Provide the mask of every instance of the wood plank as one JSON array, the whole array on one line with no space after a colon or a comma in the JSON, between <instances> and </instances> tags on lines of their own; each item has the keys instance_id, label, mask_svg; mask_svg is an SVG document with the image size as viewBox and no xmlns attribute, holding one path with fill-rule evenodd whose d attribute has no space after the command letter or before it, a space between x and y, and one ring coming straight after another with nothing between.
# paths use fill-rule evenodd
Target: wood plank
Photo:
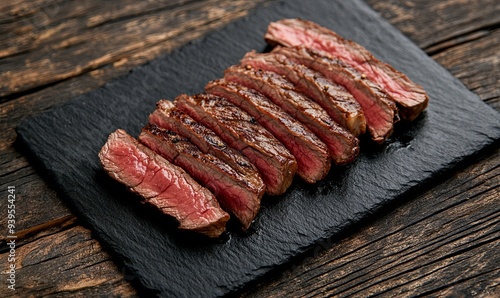
<instances>
[{"instance_id":1,"label":"wood plank","mask_svg":"<svg viewBox=\"0 0 500 298\"><path fill-rule=\"evenodd\" d=\"M93 237L90 231L80 226L74 224L59 228L57 232L50 233L46 232L36 237L31 241L17 246L15 250L16 280L16 291L2 289L3 297L28 297L36 293L37 296L58 295L73 295L77 293L80 297L105 296L128 296L135 295L136 291L130 284L131 278L124 270L119 268ZM7 260L9 252L0 253L1 260Z\"/></svg>"},{"instance_id":2,"label":"wood plank","mask_svg":"<svg viewBox=\"0 0 500 298\"><path fill-rule=\"evenodd\" d=\"M411 1L389 0L387 1L365 0L370 5L392 24L404 33L423 49L433 48L442 43L452 40L459 40L461 36L466 36L474 32L484 31L488 31L493 28L497 28L500 23L500 2L496 0L449 0L437 1L427 0Z\"/></svg>"},{"instance_id":3,"label":"wood plank","mask_svg":"<svg viewBox=\"0 0 500 298\"><path fill-rule=\"evenodd\" d=\"M166 2L161 9L153 9L149 12L138 13L135 8L126 11L122 9L114 10L98 6L92 9L96 4L90 3L86 6L66 7L67 4L54 8L54 16L40 21L29 21L19 29L17 23L9 24L12 28L1 29L5 32L21 30L21 38L28 39L26 42L20 41L14 36L7 34L8 40L3 43L7 45L5 52L0 53L0 57L10 57L1 63L0 80L0 97L11 98L15 95L29 90L48 86L116 62L144 51L151 52L150 48L156 48L155 57L159 54L156 46L184 34L189 34L195 38L194 32L206 32L214 28L210 24L223 18L232 19L243 15L256 4L263 1L252 2L247 0L232 1L224 0L208 0L206 1L191 1L179 7ZM216 22L216 26L222 26L225 22ZM47 12L42 10L41 14L46 16ZM157 3L155 2L145 1L145 3ZM110 16L110 12L117 13Z\"/></svg>"},{"instance_id":4,"label":"wood plank","mask_svg":"<svg viewBox=\"0 0 500 298\"><path fill-rule=\"evenodd\" d=\"M500 61L499 57L500 37L500 29L496 29L470 43L461 44L432 56L437 61L446 67L453 75L459 79L471 90L480 96L484 101L500 112L500 76L497 74L500 73Z\"/></svg>"},{"instance_id":5,"label":"wood plank","mask_svg":"<svg viewBox=\"0 0 500 298\"><path fill-rule=\"evenodd\" d=\"M43 223L71 214L66 205L52 188L48 186L46 182L37 173L32 166L26 165L11 174L1 178L0 186L3 191L9 186L15 186L16 190L16 231L24 230ZM7 216L0 217L0 226L6 227L7 220ZM0 203L0 207L7 211L7 201L3 199Z\"/></svg>"}]
</instances>

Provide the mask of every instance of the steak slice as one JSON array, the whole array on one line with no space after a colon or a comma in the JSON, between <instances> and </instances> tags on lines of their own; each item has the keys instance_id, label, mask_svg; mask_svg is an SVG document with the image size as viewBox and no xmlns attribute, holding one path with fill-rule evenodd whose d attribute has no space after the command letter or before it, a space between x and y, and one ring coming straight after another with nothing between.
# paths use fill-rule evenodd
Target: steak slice
<instances>
[{"instance_id":1,"label":"steak slice","mask_svg":"<svg viewBox=\"0 0 500 298\"><path fill-rule=\"evenodd\" d=\"M237 66L231 66L224 71L224 76L228 81L232 81L260 91L258 87L264 84L268 84L276 86L282 86L282 88L297 89L315 101L338 123L357 136L364 133L366 125L365 117L361 107L351 94L342 87L329 82L324 78L313 78L303 86L303 84L296 86L291 82L276 73L256 68Z\"/></svg>"},{"instance_id":2,"label":"steak slice","mask_svg":"<svg viewBox=\"0 0 500 298\"><path fill-rule=\"evenodd\" d=\"M328 149L323 142L300 122L293 118L278 106L273 103L262 94L254 90L235 83L231 83L222 79L209 82L206 87L207 92L224 98L245 111L283 143L294 156L298 166L297 173L302 179L309 183L314 183L324 178L329 171L331 162L328 153ZM228 70L241 67L233 66Z\"/></svg>"},{"instance_id":3,"label":"steak slice","mask_svg":"<svg viewBox=\"0 0 500 298\"><path fill-rule=\"evenodd\" d=\"M257 123L255 119L242 110L223 98L213 95L203 93L193 96L182 94L176 98L175 103L176 107L214 131L230 146L243 153L257 168L266 186L266 193L273 195L283 194L290 185L297 169L297 164L292 154L268 131Z\"/></svg>"},{"instance_id":4,"label":"steak slice","mask_svg":"<svg viewBox=\"0 0 500 298\"><path fill-rule=\"evenodd\" d=\"M179 223L179 229L195 231L211 237L216 237L222 234L225 230L226 223L230 216L221 209L215 197L206 189L201 186L182 169L172 164L165 159L141 144L123 130L119 129L111 134L99 153L100 160L105 170L111 177L127 186L133 192L141 196L145 202L151 204L162 212L175 218Z\"/></svg>"},{"instance_id":5,"label":"steak slice","mask_svg":"<svg viewBox=\"0 0 500 298\"><path fill-rule=\"evenodd\" d=\"M217 157L231 166L236 172L245 177L248 189L251 189L258 193L265 189L265 185L257 169L243 154L227 145L217 134L175 107L172 101L160 100L157 104L157 108L149 117L149 122L163 128L173 131L182 136L187 138L199 148L204 153L209 153Z\"/></svg>"},{"instance_id":6,"label":"steak slice","mask_svg":"<svg viewBox=\"0 0 500 298\"><path fill-rule=\"evenodd\" d=\"M259 70L257 71L250 68L234 67L228 69L225 74L225 80L232 81L256 90L262 93L286 112L303 123L321 139L327 146L330 152L330 155L336 164L344 164L351 161L358 155L359 151L358 140L350 133L335 123L323 108L318 104L302 94L295 91L292 83L276 73Z\"/></svg>"},{"instance_id":7,"label":"steak slice","mask_svg":"<svg viewBox=\"0 0 500 298\"><path fill-rule=\"evenodd\" d=\"M265 37L268 42L274 45L294 46L298 46L302 45L306 47L327 53L334 57L338 57L383 88L399 106L400 110L401 118L411 121L415 119L428 105L428 96L421 86L413 82L404 74L398 71L391 66L378 60L364 47L352 41L343 38L331 30L309 21L298 19L285 19L277 22L273 22L269 24Z\"/></svg>"},{"instance_id":8,"label":"steak slice","mask_svg":"<svg viewBox=\"0 0 500 298\"><path fill-rule=\"evenodd\" d=\"M174 164L180 167L190 174L197 181L212 192L216 197L224 210L234 215L242 223L244 230L248 229L260 209L260 202L266 188L263 187L257 190L249 189L245 181L245 177L238 173L227 164L211 154L206 154L202 152L192 143L187 138L181 137L173 131L162 129L153 124L148 124L143 129L139 137L139 141Z\"/></svg>"},{"instance_id":9,"label":"steak slice","mask_svg":"<svg viewBox=\"0 0 500 298\"><path fill-rule=\"evenodd\" d=\"M352 93L363 109L366 118L368 129L373 140L379 143L384 142L392 133L395 122L399 121L396 104L390 100L385 92L377 85L372 82L357 71L344 63L340 59L335 59L322 55L315 51L302 47L276 47L273 51L273 53L284 55L289 60L296 62L292 69L299 73L309 68L319 72L336 83L345 87L348 91Z\"/></svg>"}]
</instances>

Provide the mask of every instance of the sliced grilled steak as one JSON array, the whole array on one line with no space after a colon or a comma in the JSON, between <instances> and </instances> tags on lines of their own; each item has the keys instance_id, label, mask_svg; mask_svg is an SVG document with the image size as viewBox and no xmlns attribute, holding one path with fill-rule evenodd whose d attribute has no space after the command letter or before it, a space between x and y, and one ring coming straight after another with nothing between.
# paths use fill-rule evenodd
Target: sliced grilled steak
<instances>
[{"instance_id":1,"label":"sliced grilled steak","mask_svg":"<svg viewBox=\"0 0 500 298\"><path fill-rule=\"evenodd\" d=\"M278 106L273 103L260 93L254 90L235 83L230 83L222 79L209 82L206 87L206 91L224 98L245 111L259 122L264 127L268 130L280 141L281 141L294 156L298 164L297 174L308 183L314 183L324 178L328 172L331 164L326 145L315 135L300 122L293 118ZM229 70L235 67L241 68L237 66L232 66Z\"/></svg>"},{"instance_id":2,"label":"sliced grilled steak","mask_svg":"<svg viewBox=\"0 0 500 298\"><path fill-rule=\"evenodd\" d=\"M286 19L270 23L265 38L269 43L276 45L293 46L302 46L324 52L341 59L374 82L382 87L400 107L400 114L402 118L410 121L414 119L427 107L429 98L423 88L419 85L411 81L407 76L385 63L380 61L376 58L364 47L352 41L344 39L334 32L326 28L320 26L312 22L299 19Z\"/></svg>"},{"instance_id":3,"label":"sliced grilled steak","mask_svg":"<svg viewBox=\"0 0 500 298\"><path fill-rule=\"evenodd\" d=\"M262 93L286 112L304 124L320 138L327 146L330 151L330 155L336 164L343 164L351 161L356 157L359 152L358 141L352 134L335 123L323 108L318 104L302 94L294 91L294 84L275 73L259 70L246 69L233 67L228 69L225 74L226 80L236 82L253 89L255 89Z\"/></svg>"},{"instance_id":4,"label":"sliced grilled steak","mask_svg":"<svg viewBox=\"0 0 500 298\"><path fill-rule=\"evenodd\" d=\"M171 130L182 136L187 138L199 148L204 153L209 153L217 157L231 166L239 174L246 177L247 188L257 194L266 188L258 171L252 163L241 153L227 145L217 134L175 107L172 101L160 100L157 104L157 109L149 116L149 122L163 128Z\"/></svg>"},{"instance_id":5,"label":"sliced grilled steak","mask_svg":"<svg viewBox=\"0 0 500 298\"><path fill-rule=\"evenodd\" d=\"M127 186L131 191L140 195L144 201L156 207L162 212L175 218L179 223L179 228L199 232L215 238L225 231L226 223L230 216L221 209L215 197L206 189L201 186L182 169L172 164L165 159L141 144L123 130L119 129L110 135L106 143L102 148L99 154L100 160L105 170L111 177Z\"/></svg>"},{"instance_id":6,"label":"sliced grilled steak","mask_svg":"<svg viewBox=\"0 0 500 298\"><path fill-rule=\"evenodd\" d=\"M366 118L368 129L371 135L372 139L381 144L386 138L390 136L393 130L394 123L398 121L398 117L396 104L388 98L387 94L377 85L372 82L357 71L344 63L340 59L335 59L322 55L315 51L302 47L276 47L273 51L273 53L285 55L288 59L296 62L301 65L292 67L295 71L300 72L304 69L310 68L316 70L336 83L341 85L351 92L362 107Z\"/></svg>"},{"instance_id":7,"label":"sliced grilled steak","mask_svg":"<svg viewBox=\"0 0 500 298\"><path fill-rule=\"evenodd\" d=\"M303 70L301 73L297 73L297 80L292 81L286 76L278 76L274 73L260 68L252 68L250 64L246 64L244 69L240 70L236 69L226 71L225 75L228 80L232 80L244 84L249 84L249 80L254 81L256 80L288 84L315 101L328 112L331 118L344 127L356 136L363 134L366 128L366 120L360 105L354 98L345 88L331 82L319 73L312 70L307 71Z\"/></svg>"},{"instance_id":8,"label":"sliced grilled steak","mask_svg":"<svg viewBox=\"0 0 500 298\"><path fill-rule=\"evenodd\" d=\"M190 174L197 181L212 192L216 197L224 210L236 216L242 224L244 229L248 229L260 209L260 202L265 190L264 186L257 193L247 187L244 176L238 173L227 164L211 154L206 154L202 152L192 143L187 138L181 137L173 131L162 129L153 124L148 124L143 129L139 139L142 143L174 164L180 167Z\"/></svg>"},{"instance_id":9,"label":"sliced grilled steak","mask_svg":"<svg viewBox=\"0 0 500 298\"><path fill-rule=\"evenodd\" d=\"M182 94L176 98L175 103L176 107L214 131L230 146L240 151L257 167L266 186L266 192L271 195L276 195L283 194L290 185L297 168L297 164L292 154L268 131L261 126L255 119L239 108L222 98L214 95L206 94L200 94L193 96L189 96Z\"/></svg>"}]
</instances>

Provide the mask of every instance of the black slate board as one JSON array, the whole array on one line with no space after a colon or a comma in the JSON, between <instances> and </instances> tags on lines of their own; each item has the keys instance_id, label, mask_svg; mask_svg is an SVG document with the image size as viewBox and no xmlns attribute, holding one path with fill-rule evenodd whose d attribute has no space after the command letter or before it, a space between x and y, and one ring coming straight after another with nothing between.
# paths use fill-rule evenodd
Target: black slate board
<instances>
[{"instance_id":1,"label":"black slate board","mask_svg":"<svg viewBox=\"0 0 500 298\"><path fill-rule=\"evenodd\" d=\"M221 30L137 69L130 74L97 90L76 98L67 104L24 122L18 128L19 137L42 165L46 175L52 177L64 197L100 240L146 289L161 296L208 297L231 293L305 251L323 239L329 238L390 202L404 199L410 190L422 187L439 173L451 168L485 148L497 145L500 138L500 115L484 104L458 81L399 32L388 24L361 1L296 0L276 3L232 24ZM393 65L425 88L430 96L430 104L427 110L415 123L401 129L383 146L364 146L362 153L354 163L344 168L334 168L325 180L313 186L296 181L290 191L280 198L267 198L250 235L229 234L224 240L207 241L176 232L172 223L136 202L135 198L107 176L100 167L97 154L109 134L117 128L123 128L136 137L158 99L174 97L182 92L193 93L201 91L205 83L222 75L223 69L239 60L249 49L264 50L266 45L262 38L268 22L286 17L299 17L315 21L365 46L381 59Z\"/></svg>"}]
</instances>

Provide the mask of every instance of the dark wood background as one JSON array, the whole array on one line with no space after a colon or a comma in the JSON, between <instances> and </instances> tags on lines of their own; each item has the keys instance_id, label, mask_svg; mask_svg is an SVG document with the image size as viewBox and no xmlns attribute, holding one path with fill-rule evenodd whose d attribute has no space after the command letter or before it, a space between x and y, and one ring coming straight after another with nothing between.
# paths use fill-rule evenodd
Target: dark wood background
<instances>
[{"instance_id":1,"label":"dark wood background","mask_svg":"<svg viewBox=\"0 0 500 298\"><path fill-rule=\"evenodd\" d=\"M0 296L29 296L72 295L84 297L95 296L137 296L133 277L116 265L112 258L72 214L58 195L30 162L16 141L15 127L25 118L41 113L75 96L97 88L112 79L126 74L131 69L245 15L249 9L272 2L268 0L119 1L3 0L0 4L0 185L2 196L0 203L0 259L1 269ZM308 255L240 294L244 296L367 296L377 294L400 297L426 295L500 297L500 154L497 148L458 169L439 183L371 220L334 243L322 243ZM460 80L490 106L500 112L500 4L499 0L386 1L366 0L372 7ZM16 229L18 237L16 251L16 291L7 290L6 274L8 254L4 235L7 222L7 188L10 184L16 186Z\"/></svg>"}]
</instances>

